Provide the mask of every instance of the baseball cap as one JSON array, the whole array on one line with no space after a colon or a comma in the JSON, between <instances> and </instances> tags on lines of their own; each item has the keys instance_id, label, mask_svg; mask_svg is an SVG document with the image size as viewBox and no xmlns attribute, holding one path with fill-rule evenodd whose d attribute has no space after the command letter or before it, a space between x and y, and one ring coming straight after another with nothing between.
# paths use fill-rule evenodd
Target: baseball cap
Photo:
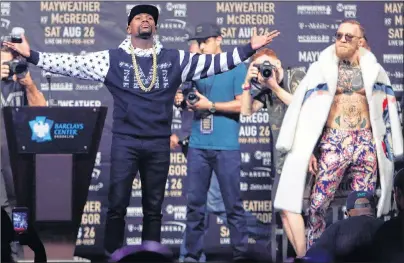
<instances>
[{"instance_id":1,"label":"baseball cap","mask_svg":"<svg viewBox=\"0 0 404 263\"><path fill-rule=\"evenodd\" d=\"M364 207L376 208L376 204L374 196L372 193L365 191L353 191L348 195L346 203L346 209L349 210L357 208L366 208ZM359 200L361 199L367 199L365 200Z\"/></svg>"},{"instance_id":2,"label":"baseball cap","mask_svg":"<svg viewBox=\"0 0 404 263\"><path fill-rule=\"evenodd\" d=\"M211 23L204 23L197 25L195 29L195 33L194 36L191 37L187 40L197 40L206 39L210 37L214 37L221 36L221 32L219 27L215 24Z\"/></svg>"},{"instance_id":3,"label":"baseball cap","mask_svg":"<svg viewBox=\"0 0 404 263\"><path fill-rule=\"evenodd\" d=\"M129 12L128 21L128 26L132 20L135 16L139 14L144 13L148 14L152 16L155 22L155 24L157 24L159 15L159 11L157 7L153 5L141 4L142 5L137 5L132 8L130 14Z\"/></svg>"}]
</instances>

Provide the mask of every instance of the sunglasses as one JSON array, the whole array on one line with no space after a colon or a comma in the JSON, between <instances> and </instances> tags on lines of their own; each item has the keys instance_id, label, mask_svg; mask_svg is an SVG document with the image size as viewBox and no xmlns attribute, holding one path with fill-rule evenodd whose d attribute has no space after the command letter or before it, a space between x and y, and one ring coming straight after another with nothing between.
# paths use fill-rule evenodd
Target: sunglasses
<instances>
[{"instance_id":1,"label":"sunglasses","mask_svg":"<svg viewBox=\"0 0 404 263\"><path fill-rule=\"evenodd\" d=\"M348 42L352 42L353 38L357 37L358 38L362 38L358 36L355 36L349 33L345 34L344 33L336 32L335 36L337 40L340 40L345 36L346 41Z\"/></svg>"}]
</instances>

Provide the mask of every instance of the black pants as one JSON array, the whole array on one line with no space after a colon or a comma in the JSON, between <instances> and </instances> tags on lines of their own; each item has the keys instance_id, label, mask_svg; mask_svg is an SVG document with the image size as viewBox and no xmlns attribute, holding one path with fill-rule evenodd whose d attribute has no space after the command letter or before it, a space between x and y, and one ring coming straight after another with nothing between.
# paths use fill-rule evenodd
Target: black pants
<instances>
[{"instance_id":1,"label":"black pants","mask_svg":"<svg viewBox=\"0 0 404 263\"><path fill-rule=\"evenodd\" d=\"M126 210L130 203L133 180L139 170L142 189L143 223L142 240L147 240L160 242L161 231L162 207L165 192L165 188L170 162L170 157L169 138L135 138L131 136L113 134L111 150L111 166L109 196L108 194L109 205L107 215L104 242L104 247L108 253L112 253L123 246Z\"/></svg>"}]
</instances>

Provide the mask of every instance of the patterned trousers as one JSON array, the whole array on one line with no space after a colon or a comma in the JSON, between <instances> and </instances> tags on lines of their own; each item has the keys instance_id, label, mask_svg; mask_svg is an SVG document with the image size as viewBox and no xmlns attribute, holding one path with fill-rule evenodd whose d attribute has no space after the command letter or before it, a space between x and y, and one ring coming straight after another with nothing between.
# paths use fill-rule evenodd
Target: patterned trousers
<instances>
[{"instance_id":1,"label":"patterned trousers","mask_svg":"<svg viewBox=\"0 0 404 263\"><path fill-rule=\"evenodd\" d=\"M366 191L375 192L377 177L377 159L375 146L371 129L364 129L353 131L349 131L326 128L319 143L320 156L318 160L318 170L310 199L308 227L308 240L307 245L309 249L324 231L326 226L325 215L331 201L332 201L341 181L345 175L352 179L351 189L355 191Z\"/></svg>"}]
</instances>

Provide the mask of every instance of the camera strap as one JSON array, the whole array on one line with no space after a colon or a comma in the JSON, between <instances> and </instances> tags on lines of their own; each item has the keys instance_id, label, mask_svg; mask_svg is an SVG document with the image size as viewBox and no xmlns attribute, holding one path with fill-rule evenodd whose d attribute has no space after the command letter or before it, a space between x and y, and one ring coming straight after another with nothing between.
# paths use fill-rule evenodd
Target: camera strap
<instances>
[{"instance_id":1,"label":"camera strap","mask_svg":"<svg viewBox=\"0 0 404 263\"><path fill-rule=\"evenodd\" d=\"M272 91L273 90L269 90L268 94L264 94L265 100L265 102L267 109L272 106L273 106ZM263 90L260 86L257 81L253 80L249 82L253 85L251 86L253 86L258 90L262 92Z\"/></svg>"}]
</instances>

